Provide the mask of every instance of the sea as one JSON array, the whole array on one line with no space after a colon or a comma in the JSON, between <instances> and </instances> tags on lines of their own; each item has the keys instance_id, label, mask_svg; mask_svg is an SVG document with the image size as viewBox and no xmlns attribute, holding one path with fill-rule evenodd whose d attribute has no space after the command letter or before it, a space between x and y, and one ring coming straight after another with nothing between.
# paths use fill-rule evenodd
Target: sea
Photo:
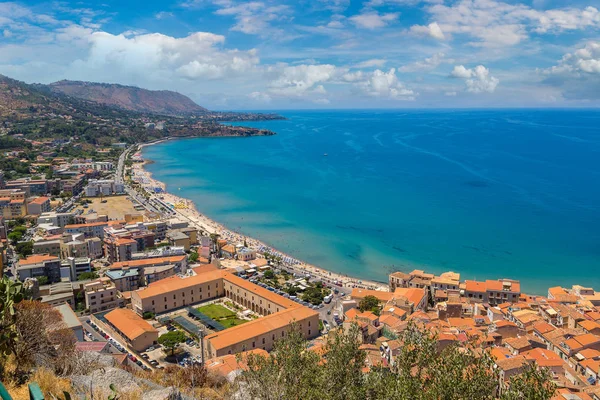
<instances>
[{"instance_id":1,"label":"sea","mask_svg":"<svg viewBox=\"0 0 600 400\"><path fill-rule=\"evenodd\" d=\"M199 138L175 140L144 148L142 156L155 162L147 166L155 178L165 183L168 191L193 201L198 210L232 230L256 238L288 254L322 268L355 277L386 282L388 273L395 270L408 272L416 268L435 273L450 271L461 273L461 279L520 279L523 292L544 295L551 286L569 287L575 283L600 289L600 112L592 110L525 110L376 110L280 111L288 119L235 124L264 128L277 132L273 137Z\"/></svg>"}]
</instances>

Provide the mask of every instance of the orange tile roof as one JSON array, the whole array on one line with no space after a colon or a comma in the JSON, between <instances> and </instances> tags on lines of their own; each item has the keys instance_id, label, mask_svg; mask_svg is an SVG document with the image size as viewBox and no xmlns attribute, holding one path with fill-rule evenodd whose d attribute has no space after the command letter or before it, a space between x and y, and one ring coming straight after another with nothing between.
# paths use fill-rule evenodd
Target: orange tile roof
<instances>
[{"instance_id":1,"label":"orange tile roof","mask_svg":"<svg viewBox=\"0 0 600 400\"><path fill-rule=\"evenodd\" d=\"M411 303L415 305L419 304L422 300L426 293L425 289L421 288L396 288L392 296L396 298L401 297L405 297Z\"/></svg>"},{"instance_id":2,"label":"orange tile roof","mask_svg":"<svg viewBox=\"0 0 600 400\"><path fill-rule=\"evenodd\" d=\"M380 301L385 302L389 301L392 297L394 295L390 292L381 291L364 289L354 288L351 293L351 298L356 299L362 299L368 296L373 296L379 299Z\"/></svg>"},{"instance_id":3,"label":"orange tile roof","mask_svg":"<svg viewBox=\"0 0 600 400\"><path fill-rule=\"evenodd\" d=\"M109 269L121 269L125 267L136 267L151 266L159 264L177 263L185 260L186 256L182 255L183 256L177 256L161 257L144 259L124 261L120 262L116 262L110 265Z\"/></svg>"},{"instance_id":4,"label":"orange tile roof","mask_svg":"<svg viewBox=\"0 0 600 400\"><path fill-rule=\"evenodd\" d=\"M35 254L37 255L32 255L24 259L18 261L19 265L29 265L41 263L45 261L54 261L59 260L59 257L50 255L48 254Z\"/></svg>"},{"instance_id":5,"label":"orange tile roof","mask_svg":"<svg viewBox=\"0 0 600 400\"><path fill-rule=\"evenodd\" d=\"M582 320L584 321L579 321L578 324L580 326L584 329L588 331L590 331L600 329L600 325L598 322L587 320Z\"/></svg>"},{"instance_id":6,"label":"orange tile roof","mask_svg":"<svg viewBox=\"0 0 600 400\"><path fill-rule=\"evenodd\" d=\"M573 338L583 346L588 346L592 344L600 341L600 337L596 335L589 333L581 335L579 335Z\"/></svg>"},{"instance_id":7,"label":"orange tile roof","mask_svg":"<svg viewBox=\"0 0 600 400\"><path fill-rule=\"evenodd\" d=\"M318 312L303 306L297 306L297 307L281 311L222 331L206 336L206 340L209 341L213 348L219 350L244 341L261 336L275 330L281 329L289 325L293 321L299 322L309 318L318 318ZM312 329L318 330L318 325Z\"/></svg>"},{"instance_id":8,"label":"orange tile roof","mask_svg":"<svg viewBox=\"0 0 600 400\"><path fill-rule=\"evenodd\" d=\"M600 312L596 311L591 311L586 314L586 317L594 321L600 320Z\"/></svg>"},{"instance_id":9,"label":"orange tile roof","mask_svg":"<svg viewBox=\"0 0 600 400\"><path fill-rule=\"evenodd\" d=\"M118 308L111 311L105 315L105 319L109 322L128 338L133 340L146 333L156 333L158 336L158 331L147 322L130 309Z\"/></svg>"},{"instance_id":10,"label":"orange tile roof","mask_svg":"<svg viewBox=\"0 0 600 400\"><path fill-rule=\"evenodd\" d=\"M293 308L298 306L298 303L279 295L264 288L254 284L235 275L227 272L223 272L223 277L225 282L229 282L238 286L250 292L253 292L257 295L271 302L279 305L286 308Z\"/></svg>"},{"instance_id":11,"label":"orange tile roof","mask_svg":"<svg viewBox=\"0 0 600 400\"><path fill-rule=\"evenodd\" d=\"M255 349L247 352L240 353L241 360L238 360L238 355L229 354L224 356L214 358L207 361L206 366L207 371L211 372L215 372L225 376L229 375L230 373L241 369L243 370L247 369L246 359L249 354L252 354L267 357L269 353L261 349Z\"/></svg>"},{"instance_id":12,"label":"orange tile roof","mask_svg":"<svg viewBox=\"0 0 600 400\"><path fill-rule=\"evenodd\" d=\"M132 296L136 295L143 299L161 295L166 295L172 291L192 287L203 283L221 280L223 277L223 272L220 270L213 270L204 273L189 277L182 278L176 275L152 283L145 288L136 290Z\"/></svg>"},{"instance_id":13,"label":"orange tile roof","mask_svg":"<svg viewBox=\"0 0 600 400\"><path fill-rule=\"evenodd\" d=\"M481 282L469 280L465 280L466 287L466 291L473 292L484 293L486 290L486 286L485 282Z\"/></svg>"},{"instance_id":14,"label":"orange tile roof","mask_svg":"<svg viewBox=\"0 0 600 400\"><path fill-rule=\"evenodd\" d=\"M50 200L49 199L48 197L39 197L35 199L31 201L30 200L30 204L36 204L41 205L45 203L45 202Z\"/></svg>"},{"instance_id":15,"label":"orange tile roof","mask_svg":"<svg viewBox=\"0 0 600 400\"><path fill-rule=\"evenodd\" d=\"M448 318L447 320L451 327L474 327L475 325L475 320L472 318Z\"/></svg>"},{"instance_id":16,"label":"orange tile roof","mask_svg":"<svg viewBox=\"0 0 600 400\"><path fill-rule=\"evenodd\" d=\"M600 357L600 351L597 351L599 350L588 348L590 349L584 349L578 352L585 358L596 358Z\"/></svg>"},{"instance_id":17,"label":"orange tile roof","mask_svg":"<svg viewBox=\"0 0 600 400\"><path fill-rule=\"evenodd\" d=\"M118 237L114 239L114 243L118 246L129 245L137 243L135 240L128 238Z\"/></svg>"},{"instance_id":18,"label":"orange tile roof","mask_svg":"<svg viewBox=\"0 0 600 400\"><path fill-rule=\"evenodd\" d=\"M534 324L532 328L542 334L545 334L552 331L556 329L555 327L550 324L546 322L542 321L535 324Z\"/></svg>"},{"instance_id":19,"label":"orange tile roof","mask_svg":"<svg viewBox=\"0 0 600 400\"><path fill-rule=\"evenodd\" d=\"M496 328L499 328L507 326L515 327L517 326L514 322L507 320L499 320L501 321L497 321L493 324L495 324Z\"/></svg>"},{"instance_id":20,"label":"orange tile roof","mask_svg":"<svg viewBox=\"0 0 600 400\"><path fill-rule=\"evenodd\" d=\"M357 313L357 318L362 318L367 319L370 321L376 321L378 318L379 317L372 312L370 311L366 311L358 314Z\"/></svg>"},{"instance_id":21,"label":"orange tile roof","mask_svg":"<svg viewBox=\"0 0 600 400\"><path fill-rule=\"evenodd\" d=\"M540 348L536 348L522 353L525 358L536 361L537 364L542 367L557 367L563 365L563 360L555 352L545 349Z\"/></svg>"}]
</instances>

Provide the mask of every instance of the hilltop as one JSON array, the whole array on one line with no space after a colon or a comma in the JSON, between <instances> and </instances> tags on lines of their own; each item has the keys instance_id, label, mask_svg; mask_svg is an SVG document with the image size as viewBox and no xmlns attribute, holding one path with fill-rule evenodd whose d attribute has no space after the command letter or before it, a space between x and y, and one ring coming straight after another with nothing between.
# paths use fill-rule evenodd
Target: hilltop
<instances>
[{"instance_id":1,"label":"hilltop","mask_svg":"<svg viewBox=\"0 0 600 400\"><path fill-rule=\"evenodd\" d=\"M177 92L166 90L151 90L116 84L62 80L46 86L55 93L60 93L80 99L137 112L168 115L191 115L204 114L209 111L205 108L200 106L189 98Z\"/></svg>"},{"instance_id":2,"label":"hilltop","mask_svg":"<svg viewBox=\"0 0 600 400\"><path fill-rule=\"evenodd\" d=\"M194 103L188 98L175 92L163 91L154 91L117 85L89 84L65 81L51 85L29 84L0 75L0 148L22 148L28 141L44 139L66 139L72 142L96 146L107 146L117 142L136 143L167 137L237 136L272 135L270 130L223 125L218 121L247 121L271 119L282 119L279 115L267 114L208 111ZM136 97L142 99L138 110L129 110L127 104L137 102ZM120 100L121 104L111 104L100 101L111 96ZM165 110L189 110L181 115L167 115ZM79 95L64 94L63 89ZM193 110L199 110L196 115Z\"/></svg>"}]
</instances>

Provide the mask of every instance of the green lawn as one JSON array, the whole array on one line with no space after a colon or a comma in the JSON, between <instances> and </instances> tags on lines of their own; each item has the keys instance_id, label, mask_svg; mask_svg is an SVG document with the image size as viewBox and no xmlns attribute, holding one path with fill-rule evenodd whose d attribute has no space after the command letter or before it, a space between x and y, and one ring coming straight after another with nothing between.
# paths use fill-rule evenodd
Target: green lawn
<instances>
[{"instance_id":1,"label":"green lawn","mask_svg":"<svg viewBox=\"0 0 600 400\"><path fill-rule=\"evenodd\" d=\"M209 317L218 321L225 318L235 317L236 313L220 305L216 304L211 304L209 305L198 307L197 310Z\"/></svg>"},{"instance_id":2,"label":"green lawn","mask_svg":"<svg viewBox=\"0 0 600 400\"><path fill-rule=\"evenodd\" d=\"M239 319L236 313L223 306L217 304L205 305L207 306L198 307L197 310L212 319L219 322L221 324L226 328L228 328L242 324L248 322L247 320Z\"/></svg>"},{"instance_id":3,"label":"green lawn","mask_svg":"<svg viewBox=\"0 0 600 400\"><path fill-rule=\"evenodd\" d=\"M234 317L232 318L224 319L217 321L220 323L226 328L230 328L231 327L240 325L249 321L237 318L238 317Z\"/></svg>"}]
</instances>

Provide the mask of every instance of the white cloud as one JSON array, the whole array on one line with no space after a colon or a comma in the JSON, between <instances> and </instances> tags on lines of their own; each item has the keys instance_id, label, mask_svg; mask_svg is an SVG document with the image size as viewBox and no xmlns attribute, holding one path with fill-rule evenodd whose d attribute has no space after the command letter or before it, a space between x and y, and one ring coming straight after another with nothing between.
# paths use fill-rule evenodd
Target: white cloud
<instances>
[{"instance_id":1,"label":"white cloud","mask_svg":"<svg viewBox=\"0 0 600 400\"><path fill-rule=\"evenodd\" d=\"M386 64L386 60L384 59L371 59L356 64L352 67L357 68L364 68L377 67L381 67Z\"/></svg>"},{"instance_id":2,"label":"white cloud","mask_svg":"<svg viewBox=\"0 0 600 400\"><path fill-rule=\"evenodd\" d=\"M600 42L589 42L584 47L577 50L572 53L568 53L564 55L557 65L543 71L547 74L568 74L580 76L582 74L600 74Z\"/></svg>"},{"instance_id":3,"label":"white cloud","mask_svg":"<svg viewBox=\"0 0 600 400\"><path fill-rule=\"evenodd\" d=\"M489 93L493 93L500 81L496 78L490 75L490 71L482 65L479 65L472 69L467 69L462 65L455 66L450 76L456 78L465 79L466 89L468 92L475 93L481 93L485 92Z\"/></svg>"},{"instance_id":4,"label":"white cloud","mask_svg":"<svg viewBox=\"0 0 600 400\"><path fill-rule=\"evenodd\" d=\"M155 18L160 20L173 17L175 15L171 12L162 11L155 14Z\"/></svg>"},{"instance_id":5,"label":"white cloud","mask_svg":"<svg viewBox=\"0 0 600 400\"><path fill-rule=\"evenodd\" d=\"M270 95L266 93L257 91L250 93L248 96L250 99L264 103L270 103L272 99Z\"/></svg>"},{"instance_id":6,"label":"white cloud","mask_svg":"<svg viewBox=\"0 0 600 400\"><path fill-rule=\"evenodd\" d=\"M442 51L434 54L430 57L426 58L422 61L418 61L411 64L406 65L399 68L399 72L424 72L433 70L439 66L443 62L449 63L453 60L445 60L445 55Z\"/></svg>"},{"instance_id":7,"label":"white cloud","mask_svg":"<svg viewBox=\"0 0 600 400\"><path fill-rule=\"evenodd\" d=\"M12 37L12 32L10 30L6 29L4 30L3 31L3 35L5 38L9 38Z\"/></svg>"},{"instance_id":8,"label":"white cloud","mask_svg":"<svg viewBox=\"0 0 600 400\"><path fill-rule=\"evenodd\" d=\"M294 97L303 96L307 94L324 94L326 91L322 84L333 79L336 73L336 67L330 64L318 65L301 65L291 66L283 64L272 66L268 68L268 73L275 75L275 79L270 82L269 87L269 93L272 94L287 97Z\"/></svg>"},{"instance_id":9,"label":"white cloud","mask_svg":"<svg viewBox=\"0 0 600 400\"><path fill-rule=\"evenodd\" d=\"M424 36L428 36L440 40L445 40L445 35L440 27L437 22L433 22L426 26L418 25L414 25L410 28L410 32L419 35Z\"/></svg>"},{"instance_id":10,"label":"white cloud","mask_svg":"<svg viewBox=\"0 0 600 400\"><path fill-rule=\"evenodd\" d=\"M511 4L494 0L460 0L450 5L439 4L428 7L427 11L438 24L442 32L449 34L464 34L473 38L472 45L490 47L500 47L513 46L528 38L532 32L541 33L553 33L571 30L581 30L592 27L600 27L600 12L595 7L588 7L584 9L572 8L567 8L543 10L537 10L523 4Z\"/></svg>"},{"instance_id":11,"label":"white cloud","mask_svg":"<svg viewBox=\"0 0 600 400\"><path fill-rule=\"evenodd\" d=\"M374 11L368 11L361 14L356 15L349 18L355 25L361 28L370 29L372 30L384 27L388 25L388 23L392 22L398 19L400 13L390 13L380 14Z\"/></svg>"},{"instance_id":12,"label":"white cloud","mask_svg":"<svg viewBox=\"0 0 600 400\"><path fill-rule=\"evenodd\" d=\"M357 84L363 93L369 96L374 97L386 98L404 100L414 100L416 95L414 91L406 88L398 79L395 73L395 69L391 68L387 73L378 69L373 72L368 78Z\"/></svg>"},{"instance_id":13,"label":"white cloud","mask_svg":"<svg viewBox=\"0 0 600 400\"><path fill-rule=\"evenodd\" d=\"M236 21L235 25L231 29L231 30L253 35L265 36L277 32L279 33L283 31L271 27L270 22L284 19L286 14L289 10L289 6L285 5L280 5L270 6L262 2L255 1L235 3L228 1L216 1L215 3L223 7L219 9L214 14L225 16L233 16Z\"/></svg>"},{"instance_id":14,"label":"white cloud","mask_svg":"<svg viewBox=\"0 0 600 400\"><path fill-rule=\"evenodd\" d=\"M444 93L445 95L446 96L453 97L457 96L457 92L455 91L448 91Z\"/></svg>"}]
</instances>

